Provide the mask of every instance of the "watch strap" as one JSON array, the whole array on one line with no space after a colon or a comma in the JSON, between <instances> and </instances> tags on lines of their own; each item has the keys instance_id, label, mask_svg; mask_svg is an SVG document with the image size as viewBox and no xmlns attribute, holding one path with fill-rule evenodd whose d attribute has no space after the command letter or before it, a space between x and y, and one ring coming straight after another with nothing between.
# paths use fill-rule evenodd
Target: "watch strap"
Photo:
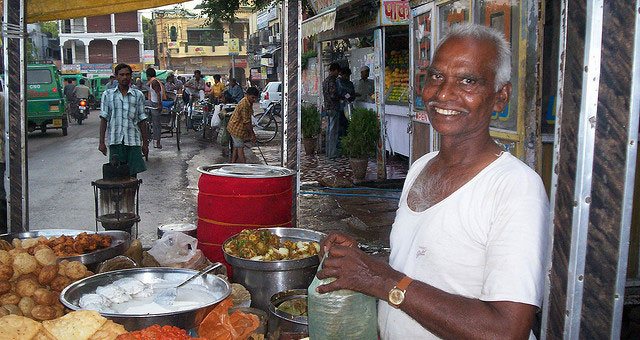
<instances>
[{"instance_id":1,"label":"watch strap","mask_svg":"<svg viewBox=\"0 0 640 340\"><path fill-rule=\"evenodd\" d=\"M403 291L407 291L406 290L413 280L413 279L407 276L404 276L398 283L395 287Z\"/></svg>"}]
</instances>

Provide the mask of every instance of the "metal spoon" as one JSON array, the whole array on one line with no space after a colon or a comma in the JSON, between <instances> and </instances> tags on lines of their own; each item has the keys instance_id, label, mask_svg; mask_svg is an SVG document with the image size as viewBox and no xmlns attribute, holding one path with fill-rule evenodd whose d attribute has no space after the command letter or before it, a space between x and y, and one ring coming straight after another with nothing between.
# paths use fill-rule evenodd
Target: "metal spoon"
<instances>
[{"instance_id":1,"label":"metal spoon","mask_svg":"<svg viewBox=\"0 0 640 340\"><path fill-rule=\"evenodd\" d=\"M177 295L177 289L184 286L195 279L217 268L222 266L222 263L216 262L206 267L197 273L193 275L186 280L175 287L169 288L162 291L154 298L154 302L161 305L166 306L171 306L175 300Z\"/></svg>"}]
</instances>

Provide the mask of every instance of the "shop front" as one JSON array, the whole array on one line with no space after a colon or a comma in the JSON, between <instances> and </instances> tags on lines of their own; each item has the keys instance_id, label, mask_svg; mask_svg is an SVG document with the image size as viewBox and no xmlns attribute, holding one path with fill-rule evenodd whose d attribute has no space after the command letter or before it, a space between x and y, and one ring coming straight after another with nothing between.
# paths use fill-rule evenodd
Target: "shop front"
<instances>
[{"instance_id":1,"label":"shop front","mask_svg":"<svg viewBox=\"0 0 640 340\"><path fill-rule=\"evenodd\" d=\"M303 89L317 89L317 92L309 90L309 95L317 93L317 106L322 107L322 90L318 87L328 75L328 67L330 63L337 62L343 67L349 67L352 73L351 80L355 85L362 79L361 71L365 67L369 69L369 81L373 80L375 91L357 97L354 106L375 110L381 122L381 130L377 153L378 179L386 179L386 154L399 154L408 157L410 152L410 141L408 132L409 118L409 5L408 1L383 1L379 3L366 0L360 1L342 2L339 6L331 8L317 8L319 14L303 22L302 32L303 38L317 34L316 46L318 57L315 62L310 62L307 73L314 76L303 77Z\"/></svg>"}]
</instances>

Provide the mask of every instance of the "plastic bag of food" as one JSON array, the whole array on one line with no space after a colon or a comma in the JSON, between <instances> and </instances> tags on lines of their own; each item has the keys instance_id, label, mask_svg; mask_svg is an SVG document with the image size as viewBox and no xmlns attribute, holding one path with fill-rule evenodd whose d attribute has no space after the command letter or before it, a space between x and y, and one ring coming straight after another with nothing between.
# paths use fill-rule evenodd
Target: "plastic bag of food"
<instances>
[{"instance_id":1,"label":"plastic bag of food","mask_svg":"<svg viewBox=\"0 0 640 340\"><path fill-rule=\"evenodd\" d=\"M344 289L322 294L315 291L318 286L332 282L334 278L321 280L315 277L308 289L308 312L309 334L310 340L377 340L377 314L375 298L358 292ZM318 269L322 268L322 262Z\"/></svg>"},{"instance_id":2,"label":"plastic bag of food","mask_svg":"<svg viewBox=\"0 0 640 340\"><path fill-rule=\"evenodd\" d=\"M259 327L260 323L259 318L253 314L246 314L240 311L236 311L229 315L228 311L233 305L231 298L227 298L221 302L207 315L198 328L198 336L210 340L245 340Z\"/></svg>"},{"instance_id":3,"label":"plastic bag of food","mask_svg":"<svg viewBox=\"0 0 640 340\"><path fill-rule=\"evenodd\" d=\"M197 247L197 239L180 232L166 232L161 239L157 240L153 247L147 252L162 266L167 266L187 268L191 268L191 265L197 264L198 260L203 257L201 251Z\"/></svg>"}]
</instances>

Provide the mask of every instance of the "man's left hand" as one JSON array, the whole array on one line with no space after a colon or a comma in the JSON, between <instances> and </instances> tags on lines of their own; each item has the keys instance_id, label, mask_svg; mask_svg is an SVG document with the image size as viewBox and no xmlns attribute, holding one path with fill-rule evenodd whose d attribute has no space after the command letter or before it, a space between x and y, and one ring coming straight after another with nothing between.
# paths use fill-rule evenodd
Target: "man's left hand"
<instances>
[{"instance_id":1,"label":"man's left hand","mask_svg":"<svg viewBox=\"0 0 640 340\"><path fill-rule=\"evenodd\" d=\"M143 156L148 160L148 156L149 150L148 143L143 143L142 148L141 146Z\"/></svg>"},{"instance_id":2,"label":"man's left hand","mask_svg":"<svg viewBox=\"0 0 640 340\"><path fill-rule=\"evenodd\" d=\"M332 277L337 279L329 284L322 285L317 288L318 293L325 293L341 289L347 289L360 292L369 295L386 300L388 292L392 286L403 277L403 274L392 269L386 262L375 259L357 248L335 245L329 249L329 254L322 264L322 270L318 271L317 276L320 279Z\"/></svg>"},{"instance_id":3,"label":"man's left hand","mask_svg":"<svg viewBox=\"0 0 640 340\"><path fill-rule=\"evenodd\" d=\"M257 141L256 135L254 133L251 137L251 141L254 143L258 142Z\"/></svg>"}]
</instances>

